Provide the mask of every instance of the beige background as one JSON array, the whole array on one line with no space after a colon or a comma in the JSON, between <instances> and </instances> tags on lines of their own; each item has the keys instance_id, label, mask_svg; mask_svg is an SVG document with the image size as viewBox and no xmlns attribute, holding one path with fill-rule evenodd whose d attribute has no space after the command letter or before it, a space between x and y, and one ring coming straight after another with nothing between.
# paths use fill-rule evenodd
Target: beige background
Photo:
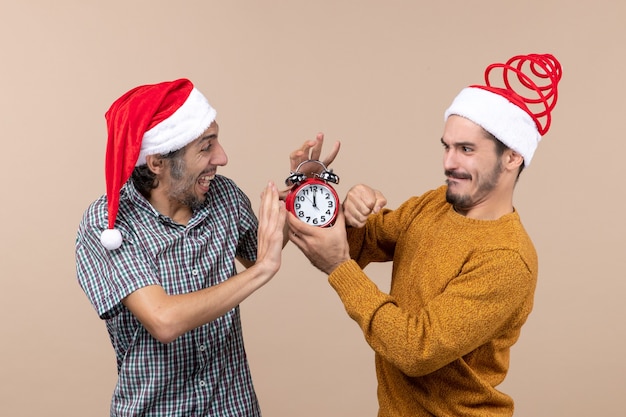
<instances>
[{"instance_id":1,"label":"beige background","mask_svg":"<svg viewBox=\"0 0 626 417\"><path fill-rule=\"evenodd\" d=\"M624 155L626 3L621 0L575 2L567 0L491 1L174 1L1 0L0 11L1 94L0 112L3 152L0 174L4 191L1 198L0 281L0 405L5 416L106 416L116 376L114 356L104 327L76 283L73 246L77 225L84 208L104 191L103 164L106 132L103 114L115 98L136 85L189 76L218 110L220 138L231 160L220 172L236 180L258 208L258 196L267 180L283 181L288 173L287 153L322 130L329 141L341 140L344 147L333 168L341 176L340 194L359 181L383 189L392 207L443 182L440 139L443 111L462 87L480 82L486 65L520 53L554 53L565 68L552 128L517 186L516 204L540 254L540 277L535 308L513 352L510 375L501 388L516 398L518 416L624 416L623 399L626 392L625 276ZM284 252L284 266L276 278L242 305L245 337L256 387L265 417L374 416L377 411L372 353L324 277L291 245ZM382 289L388 286L389 265L376 265L367 270Z\"/></svg>"}]
</instances>

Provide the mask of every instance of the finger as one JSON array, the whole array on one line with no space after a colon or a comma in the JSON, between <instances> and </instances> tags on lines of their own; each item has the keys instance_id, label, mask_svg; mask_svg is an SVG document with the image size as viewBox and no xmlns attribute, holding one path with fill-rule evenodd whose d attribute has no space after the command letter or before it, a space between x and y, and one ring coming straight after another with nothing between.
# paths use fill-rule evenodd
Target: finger
<instances>
[{"instance_id":1,"label":"finger","mask_svg":"<svg viewBox=\"0 0 626 417\"><path fill-rule=\"evenodd\" d=\"M279 197L279 192L275 184L272 182L271 193L271 200L272 204L271 211L272 215L273 231L278 234L282 235L285 223L286 211L286 207L284 201L281 201Z\"/></svg>"},{"instance_id":2,"label":"finger","mask_svg":"<svg viewBox=\"0 0 626 417\"><path fill-rule=\"evenodd\" d=\"M309 159L309 150L316 145L316 141L308 140L303 143L300 149L293 152L289 155L290 159L290 167L291 171L295 171L299 164Z\"/></svg>"},{"instance_id":3,"label":"finger","mask_svg":"<svg viewBox=\"0 0 626 417\"><path fill-rule=\"evenodd\" d=\"M273 194L272 189L275 188L272 182L269 182L266 186L261 195L261 202L259 210L259 220L260 226L264 226L267 220L269 213L271 213L272 201Z\"/></svg>"},{"instance_id":4,"label":"finger","mask_svg":"<svg viewBox=\"0 0 626 417\"><path fill-rule=\"evenodd\" d=\"M298 248L302 249L302 244L301 235L298 234L297 230L291 227L291 221L289 213L286 217L287 217L287 221L289 224L289 230L288 235L289 241L293 242Z\"/></svg>"},{"instance_id":5,"label":"finger","mask_svg":"<svg viewBox=\"0 0 626 417\"><path fill-rule=\"evenodd\" d=\"M319 232L319 228L314 226L309 225L303 222L291 213L287 213L287 220L289 224L289 240L293 243L306 254L309 250L308 245L316 240L315 232Z\"/></svg>"},{"instance_id":6,"label":"finger","mask_svg":"<svg viewBox=\"0 0 626 417\"><path fill-rule=\"evenodd\" d=\"M343 210L339 210L337 214L337 216L333 225L332 226L332 227L336 227L345 228L345 215Z\"/></svg>"},{"instance_id":7,"label":"finger","mask_svg":"<svg viewBox=\"0 0 626 417\"><path fill-rule=\"evenodd\" d=\"M291 190L291 188L286 188L288 189L283 189L278 192L278 196L279 200L284 201Z\"/></svg>"},{"instance_id":8,"label":"finger","mask_svg":"<svg viewBox=\"0 0 626 417\"><path fill-rule=\"evenodd\" d=\"M321 151L323 146L324 136L324 134L320 132L316 136L313 147L310 150L310 159L313 160L320 160Z\"/></svg>"},{"instance_id":9,"label":"finger","mask_svg":"<svg viewBox=\"0 0 626 417\"><path fill-rule=\"evenodd\" d=\"M304 154L302 150L297 150L299 151L292 152L289 157L290 159L290 170L291 172L295 172L297 168L303 159L303 154Z\"/></svg>"},{"instance_id":10,"label":"finger","mask_svg":"<svg viewBox=\"0 0 626 417\"><path fill-rule=\"evenodd\" d=\"M297 218L293 213L289 212L287 215L287 222L290 229L291 234L295 234L301 238L305 237L309 237L313 235L317 232L319 228L315 226L309 225Z\"/></svg>"},{"instance_id":11,"label":"finger","mask_svg":"<svg viewBox=\"0 0 626 417\"><path fill-rule=\"evenodd\" d=\"M343 213L344 217L346 223L353 227L361 228L366 222L367 216L354 209L354 207L350 208L351 207L344 207Z\"/></svg>"},{"instance_id":12,"label":"finger","mask_svg":"<svg viewBox=\"0 0 626 417\"><path fill-rule=\"evenodd\" d=\"M280 201L279 196L279 192L274 182L270 181L267 186L264 192L263 197L263 202L262 206L263 212L263 218L266 220L272 220L273 222L280 221L281 212L284 208L284 202Z\"/></svg>"},{"instance_id":13,"label":"finger","mask_svg":"<svg viewBox=\"0 0 626 417\"><path fill-rule=\"evenodd\" d=\"M294 244L302 251L304 251L303 241L301 240L300 236L295 233L289 233L289 241L290 241Z\"/></svg>"},{"instance_id":14,"label":"finger","mask_svg":"<svg viewBox=\"0 0 626 417\"><path fill-rule=\"evenodd\" d=\"M281 236L281 241L282 239L285 227L286 215L286 210L284 202L277 199L276 201L278 206L276 212L276 220L275 225L274 232Z\"/></svg>"},{"instance_id":15,"label":"finger","mask_svg":"<svg viewBox=\"0 0 626 417\"><path fill-rule=\"evenodd\" d=\"M387 203L387 201L383 194L377 190L375 192L375 203L373 209L373 213L378 213L381 209L385 207Z\"/></svg>"},{"instance_id":16,"label":"finger","mask_svg":"<svg viewBox=\"0 0 626 417\"><path fill-rule=\"evenodd\" d=\"M376 201L373 195L367 192L363 193L358 192L358 189L353 189L348 195L343 204L343 209L346 219L347 224L354 227L362 227L365 223L368 217L373 211Z\"/></svg>"},{"instance_id":17,"label":"finger","mask_svg":"<svg viewBox=\"0 0 626 417\"><path fill-rule=\"evenodd\" d=\"M323 161L322 161L324 165L328 167L334 160L338 153L339 152L341 143L338 141L336 141L329 155L325 157Z\"/></svg>"},{"instance_id":18,"label":"finger","mask_svg":"<svg viewBox=\"0 0 626 417\"><path fill-rule=\"evenodd\" d=\"M366 216L370 214L375 206L376 200L368 195L359 195L357 196L353 196L347 199L343 204L348 209L350 213L354 213L356 215Z\"/></svg>"},{"instance_id":19,"label":"finger","mask_svg":"<svg viewBox=\"0 0 626 417\"><path fill-rule=\"evenodd\" d=\"M287 217L286 221L288 225L290 230L290 234L296 234L305 232L301 229L304 224L304 223L297 218L293 213L289 212L288 212L286 217Z\"/></svg>"}]
</instances>

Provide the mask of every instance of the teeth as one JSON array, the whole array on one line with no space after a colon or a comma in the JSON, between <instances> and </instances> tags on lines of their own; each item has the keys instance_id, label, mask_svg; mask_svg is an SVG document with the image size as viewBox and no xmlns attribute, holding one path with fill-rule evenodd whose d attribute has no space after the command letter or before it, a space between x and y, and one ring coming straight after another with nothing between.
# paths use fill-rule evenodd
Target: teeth
<instances>
[{"instance_id":1,"label":"teeth","mask_svg":"<svg viewBox=\"0 0 626 417\"><path fill-rule=\"evenodd\" d=\"M202 185L204 186L208 186L213 178L213 176L204 176L200 177L198 182Z\"/></svg>"}]
</instances>

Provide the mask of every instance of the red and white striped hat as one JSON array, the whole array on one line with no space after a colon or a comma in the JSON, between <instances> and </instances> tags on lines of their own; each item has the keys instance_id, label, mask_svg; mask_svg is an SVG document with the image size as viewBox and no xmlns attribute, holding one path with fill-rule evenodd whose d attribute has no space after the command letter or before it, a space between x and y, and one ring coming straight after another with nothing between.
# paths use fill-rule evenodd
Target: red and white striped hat
<instances>
[{"instance_id":1,"label":"red and white striped hat","mask_svg":"<svg viewBox=\"0 0 626 417\"><path fill-rule=\"evenodd\" d=\"M187 78L178 80L136 87L123 95L113 103L105 115L108 133L105 168L108 211L108 228L101 233L101 242L108 250L120 248L122 241L121 233L114 226L119 207L120 190L130 177L135 167L145 164L147 155L164 154L180 149L199 137L211 124L215 119L216 113L207 100Z\"/></svg>"},{"instance_id":2,"label":"red and white striped hat","mask_svg":"<svg viewBox=\"0 0 626 417\"><path fill-rule=\"evenodd\" d=\"M507 146L523 156L525 166L529 165L540 140L547 132L551 124L551 112L556 104L558 95L557 85L562 75L560 62L550 54L515 55L505 63L491 64L485 71L485 85L472 85L462 90L453 101L451 105L445 112L444 121L451 115L458 115L464 117L481 126ZM502 87L496 87L490 78L490 72L495 69L502 69ZM531 93L530 98L525 94ZM510 77L511 72L515 77Z\"/></svg>"}]
</instances>

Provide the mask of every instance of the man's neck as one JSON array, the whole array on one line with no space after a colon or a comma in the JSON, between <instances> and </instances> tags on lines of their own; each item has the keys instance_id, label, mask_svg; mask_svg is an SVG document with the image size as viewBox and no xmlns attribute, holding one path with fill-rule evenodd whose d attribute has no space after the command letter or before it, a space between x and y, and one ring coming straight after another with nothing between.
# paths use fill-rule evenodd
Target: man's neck
<instances>
[{"instance_id":1,"label":"man's neck","mask_svg":"<svg viewBox=\"0 0 626 417\"><path fill-rule=\"evenodd\" d=\"M175 222L179 224L186 225L192 217L193 213L190 207L177 201L168 198L156 189L155 189L148 200L153 207L161 214L170 218Z\"/></svg>"}]
</instances>

